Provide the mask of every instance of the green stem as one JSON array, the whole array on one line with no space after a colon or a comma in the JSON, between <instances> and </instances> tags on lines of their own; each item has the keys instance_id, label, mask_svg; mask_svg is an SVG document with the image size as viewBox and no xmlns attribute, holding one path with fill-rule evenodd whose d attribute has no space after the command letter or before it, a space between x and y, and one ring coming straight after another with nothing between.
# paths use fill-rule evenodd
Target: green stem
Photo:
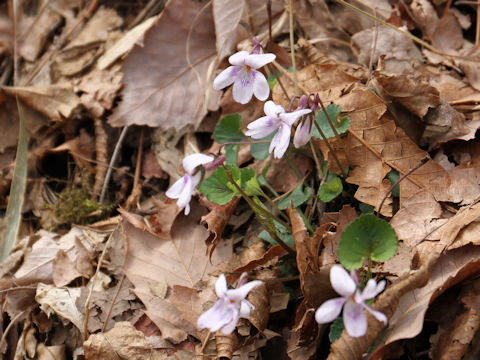
<instances>
[{"instance_id":1,"label":"green stem","mask_svg":"<svg viewBox=\"0 0 480 360\"><path fill-rule=\"evenodd\" d=\"M267 200L278 213L287 221L289 221L288 217L287 217L277 205L267 194L263 193L262 196L263 197Z\"/></svg>"}]
</instances>

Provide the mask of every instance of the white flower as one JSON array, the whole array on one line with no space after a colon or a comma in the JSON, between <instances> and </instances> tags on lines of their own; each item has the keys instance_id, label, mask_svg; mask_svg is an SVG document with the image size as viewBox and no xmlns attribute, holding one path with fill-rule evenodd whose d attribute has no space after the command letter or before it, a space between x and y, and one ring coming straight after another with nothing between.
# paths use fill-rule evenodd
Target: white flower
<instances>
[{"instance_id":1,"label":"white flower","mask_svg":"<svg viewBox=\"0 0 480 360\"><path fill-rule=\"evenodd\" d=\"M365 300L372 299L385 289L385 280L380 281L378 285L374 279L370 279L362 292L358 288L358 279L353 271L351 277L340 265L335 265L331 268L330 275L330 279L332 286L338 294L342 295L342 297L331 299L323 303L316 311L315 318L318 323L327 323L332 321L338 317L343 307L343 321L348 334L353 337L357 337L365 335L367 329L368 321L364 311L365 310L369 311L376 319L386 324L388 320L386 316L382 313L371 309L365 302Z\"/></svg>"},{"instance_id":2,"label":"white flower","mask_svg":"<svg viewBox=\"0 0 480 360\"><path fill-rule=\"evenodd\" d=\"M294 137L293 142L296 148L298 148L307 144L310 139L312 135L312 116L308 116L308 117L299 123L296 129Z\"/></svg>"},{"instance_id":3,"label":"white flower","mask_svg":"<svg viewBox=\"0 0 480 360\"><path fill-rule=\"evenodd\" d=\"M242 104L248 103L251 99L253 94L262 101L267 99L270 91L268 83L264 75L260 72L255 70L273 61L277 57L273 54L250 54L246 51L241 51L229 57L229 62L233 65L222 71L215 79L213 83L213 87L216 91L222 89L234 83L233 90L233 96L234 100Z\"/></svg>"},{"instance_id":4,"label":"white flower","mask_svg":"<svg viewBox=\"0 0 480 360\"><path fill-rule=\"evenodd\" d=\"M261 139L278 130L271 142L269 149L270 154L274 150L274 158L281 158L284 154L289 146L291 134L291 128L295 121L301 116L310 113L311 109L302 109L287 113L282 106L276 104L272 101L267 101L264 105L264 111L267 116L262 117L249 124L248 123L246 135L256 139Z\"/></svg>"},{"instance_id":5,"label":"white flower","mask_svg":"<svg viewBox=\"0 0 480 360\"><path fill-rule=\"evenodd\" d=\"M249 292L255 287L263 282L256 280L240 285L245 282L247 274L243 273L239 281L239 287L235 289L228 289L226 279L222 273L215 283L215 290L219 300L208 310L199 317L196 325L200 329L208 328L211 332L215 332L219 330L224 334L231 334L235 329L240 317L244 318L248 318L252 309L254 309L253 305L245 299Z\"/></svg>"},{"instance_id":6,"label":"white flower","mask_svg":"<svg viewBox=\"0 0 480 360\"><path fill-rule=\"evenodd\" d=\"M192 154L185 157L183 161L183 166L186 172L186 173L182 178L178 180L170 187L166 193L166 196L173 199L178 199L177 203L178 207L185 208L185 215L188 215L190 211L190 202L195 189L200 182L202 177L201 173L196 171L197 167L211 162L215 159L213 156L202 154Z\"/></svg>"}]
</instances>

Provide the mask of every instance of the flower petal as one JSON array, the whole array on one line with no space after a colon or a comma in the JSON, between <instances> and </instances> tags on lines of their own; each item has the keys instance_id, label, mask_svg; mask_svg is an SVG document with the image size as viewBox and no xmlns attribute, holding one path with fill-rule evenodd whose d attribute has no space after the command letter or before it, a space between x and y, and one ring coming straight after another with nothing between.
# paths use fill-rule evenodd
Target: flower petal
<instances>
[{"instance_id":1,"label":"flower petal","mask_svg":"<svg viewBox=\"0 0 480 360\"><path fill-rule=\"evenodd\" d=\"M321 324L330 322L334 320L339 316L346 299L342 297L337 297L339 298L334 298L326 301L316 310L315 317L316 321Z\"/></svg>"},{"instance_id":2,"label":"flower petal","mask_svg":"<svg viewBox=\"0 0 480 360\"><path fill-rule=\"evenodd\" d=\"M254 79L251 73L246 73L239 76L234 83L233 88L233 97L235 101L244 104L248 103L251 99L253 94Z\"/></svg>"},{"instance_id":3,"label":"flower petal","mask_svg":"<svg viewBox=\"0 0 480 360\"><path fill-rule=\"evenodd\" d=\"M210 309L205 312L201 314L197 321L197 327L200 329L208 328L209 330L213 332L217 331L221 328L226 324L232 321L234 317L234 313L230 307L229 308L221 298Z\"/></svg>"},{"instance_id":4,"label":"flower petal","mask_svg":"<svg viewBox=\"0 0 480 360\"><path fill-rule=\"evenodd\" d=\"M282 123L278 131L272 140L269 151L271 152L274 146L275 149L274 152L274 158L280 159L284 154L288 148L290 143L291 131L291 127L284 123ZM273 147L272 148L272 144L274 144Z\"/></svg>"},{"instance_id":5,"label":"flower petal","mask_svg":"<svg viewBox=\"0 0 480 360\"><path fill-rule=\"evenodd\" d=\"M370 279L367 283L361 294L361 298L364 300L371 299L373 298L383 291L385 288L386 283L385 280L380 281L377 285L376 281L374 279Z\"/></svg>"},{"instance_id":6,"label":"flower petal","mask_svg":"<svg viewBox=\"0 0 480 360\"><path fill-rule=\"evenodd\" d=\"M181 195L185 186L186 181L185 176L178 180L169 188L165 194L166 194L166 196L172 199L178 199Z\"/></svg>"},{"instance_id":7,"label":"flower petal","mask_svg":"<svg viewBox=\"0 0 480 360\"><path fill-rule=\"evenodd\" d=\"M235 289L227 290L227 297L236 301L240 301L245 299L250 291L255 287L260 285L263 281L255 280L250 282L249 282L244 285L240 287Z\"/></svg>"},{"instance_id":8,"label":"flower petal","mask_svg":"<svg viewBox=\"0 0 480 360\"><path fill-rule=\"evenodd\" d=\"M334 265L330 271L330 278L331 284L335 291L339 294L345 297L350 296L354 294L357 286L346 270L342 267L338 265Z\"/></svg>"},{"instance_id":9,"label":"flower petal","mask_svg":"<svg viewBox=\"0 0 480 360\"><path fill-rule=\"evenodd\" d=\"M367 329L368 323L367 318L364 312L362 304L358 304L352 301L347 301L344 307L343 315L343 319L345 327L349 335L353 337L357 337L365 335Z\"/></svg>"},{"instance_id":10,"label":"flower petal","mask_svg":"<svg viewBox=\"0 0 480 360\"><path fill-rule=\"evenodd\" d=\"M228 60L229 60L230 64L239 66L241 65L242 67L245 63L246 58L250 55L249 54L247 51L240 51L230 56Z\"/></svg>"},{"instance_id":11,"label":"flower petal","mask_svg":"<svg viewBox=\"0 0 480 360\"><path fill-rule=\"evenodd\" d=\"M265 102L264 106L264 110L265 114L273 118L279 118L279 114L281 114L285 113L285 112L284 108L280 105L275 104L273 101L269 100L270 101Z\"/></svg>"},{"instance_id":12,"label":"flower petal","mask_svg":"<svg viewBox=\"0 0 480 360\"><path fill-rule=\"evenodd\" d=\"M225 296L228 289L225 275L223 274L221 274L215 283L215 289L216 295L220 298L226 297Z\"/></svg>"},{"instance_id":13,"label":"flower petal","mask_svg":"<svg viewBox=\"0 0 480 360\"><path fill-rule=\"evenodd\" d=\"M213 87L215 90L219 90L224 88L232 84L236 79L238 75L241 71L243 67L235 66L230 66L224 70L215 78L213 83Z\"/></svg>"},{"instance_id":14,"label":"flower petal","mask_svg":"<svg viewBox=\"0 0 480 360\"><path fill-rule=\"evenodd\" d=\"M305 115L311 112L311 110L309 109L300 109L302 110L298 110L288 113L281 114L280 117L282 120L283 121L290 125L290 126L294 124L295 122L300 116Z\"/></svg>"},{"instance_id":15,"label":"flower petal","mask_svg":"<svg viewBox=\"0 0 480 360\"><path fill-rule=\"evenodd\" d=\"M242 300L240 303L240 317L243 318L249 318L251 310L252 310L255 308L253 304L246 300Z\"/></svg>"},{"instance_id":16,"label":"flower petal","mask_svg":"<svg viewBox=\"0 0 480 360\"><path fill-rule=\"evenodd\" d=\"M244 63L254 69L257 69L275 60L276 56L276 55L270 53L267 53L263 54L251 54L246 57Z\"/></svg>"},{"instance_id":17,"label":"flower petal","mask_svg":"<svg viewBox=\"0 0 480 360\"><path fill-rule=\"evenodd\" d=\"M253 92L256 98L262 101L266 100L269 97L270 91L269 85L266 78L265 77L261 72L254 70L250 71L252 75L254 80L253 85Z\"/></svg>"},{"instance_id":18,"label":"flower petal","mask_svg":"<svg viewBox=\"0 0 480 360\"><path fill-rule=\"evenodd\" d=\"M247 125L248 129L245 134L255 139L261 139L267 136L276 130L277 130L281 122L279 119L273 118L268 116L264 116Z\"/></svg>"},{"instance_id":19,"label":"flower petal","mask_svg":"<svg viewBox=\"0 0 480 360\"><path fill-rule=\"evenodd\" d=\"M192 175L194 171L197 166L206 164L212 162L214 159L214 157L210 155L202 154L198 153L194 153L185 157L183 160L183 166L185 170L188 174Z\"/></svg>"},{"instance_id":20,"label":"flower petal","mask_svg":"<svg viewBox=\"0 0 480 360\"><path fill-rule=\"evenodd\" d=\"M386 315L383 313L382 312L371 309L369 306L365 305L364 308L372 314L377 320L382 322L385 324L389 323L388 322L388 319Z\"/></svg>"},{"instance_id":21,"label":"flower petal","mask_svg":"<svg viewBox=\"0 0 480 360\"><path fill-rule=\"evenodd\" d=\"M232 309L232 319L224 326L219 330L223 333L223 334L228 335L232 333L235 329L238 323L239 319L239 311L236 309Z\"/></svg>"},{"instance_id":22,"label":"flower petal","mask_svg":"<svg viewBox=\"0 0 480 360\"><path fill-rule=\"evenodd\" d=\"M304 121L301 122L297 127L295 132L294 139L293 141L296 148L298 148L307 144L311 137L312 133L312 122L311 118L309 118Z\"/></svg>"},{"instance_id":23,"label":"flower petal","mask_svg":"<svg viewBox=\"0 0 480 360\"><path fill-rule=\"evenodd\" d=\"M193 183L192 178L189 174L186 174L183 179L184 179L185 183L184 187L178 199L177 204L180 208L183 208L187 206L191 200L195 187ZM189 211L190 210L187 210L187 216Z\"/></svg>"}]
</instances>

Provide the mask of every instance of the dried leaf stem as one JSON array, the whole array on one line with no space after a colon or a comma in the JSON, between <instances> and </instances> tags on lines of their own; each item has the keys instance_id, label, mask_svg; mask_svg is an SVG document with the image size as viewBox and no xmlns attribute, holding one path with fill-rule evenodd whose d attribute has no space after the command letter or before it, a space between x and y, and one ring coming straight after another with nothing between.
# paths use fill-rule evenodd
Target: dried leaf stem
<instances>
[{"instance_id":1,"label":"dried leaf stem","mask_svg":"<svg viewBox=\"0 0 480 360\"><path fill-rule=\"evenodd\" d=\"M104 323L101 329L101 332L104 332L105 330L109 319L117 298L121 290L124 281L126 276L123 274L121 279L118 285L114 296L112 300L108 311L106 315Z\"/></svg>"},{"instance_id":2,"label":"dried leaf stem","mask_svg":"<svg viewBox=\"0 0 480 360\"><path fill-rule=\"evenodd\" d=\"M289 31L291 56L293 71L293 75L296 95L299 96L300 94L297 78L296 64L294 44L294 32L293 5L293 0L289 0Z\"/></svg>"}]
</instances>

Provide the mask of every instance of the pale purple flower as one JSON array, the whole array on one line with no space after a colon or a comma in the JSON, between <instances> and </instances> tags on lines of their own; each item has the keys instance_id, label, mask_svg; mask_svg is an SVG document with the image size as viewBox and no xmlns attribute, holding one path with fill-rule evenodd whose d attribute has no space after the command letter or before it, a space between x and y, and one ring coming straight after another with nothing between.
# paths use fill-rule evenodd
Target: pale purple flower
<instances>
[{"instance_id":1,"label":"pale purple flower","mask_svg":"<svg viewBox=\"0 0 480 360\"><path fill-rule=\"evenodd\" d=\"M166 196L173 199L178 199L177 206L181 208L185 208L184 215L188 215L190 211L190 206L189 204L196 187L200 182L202 178L202 173L197 171L197 167L211 162L215 159L213 156L202 154L192 154L187 156L183 160L183 166L186 172L184 176L178 180L170 187L166 193Z\"/></svg>"},{"instance_id":2,"label":"pale purple flower","mask_svg":"<svg viewBox=\"0 0 480 360\"><path fill-rule=\"evenodd\" d=\"M365 300L372 299L385 289L385 280L380 281L378 285L374 279L370 279L363 290L358 289L358 279L354 271L351 276L340 265L335 265L331 268L330 275L330 280L333 288L341 297L331 299L323 303L316 311L315 318L318 323L327 323L336 319L340 314L343 306L343 321L348 334L353 337L358 337L366 334L368 322L364 310L368 311L378 320L386 324L388 320L384 314L378 311L371 309L365 302Z\"/></svg>"},{"instance_id":3,"label":"pale purple flower","mask_svg":"<svg viewBox=\"0 0 480 360\"><path fill-rule=\"evenodd\" d=\"M308 116L304 118L304 120L300 122L296 128L295 134L294 137L293 142L296 148L298 148L307 144L310 139L312 135L312 122L313 118L312 116Z\"/></svg>"},{"instance_id":4,"label":"pale purple flower","mask_svg":"<svg viewBox=\"0 0 480 360\"><path fill-rule=\"evenodd\" d=\"M231 334L235 329L240 317L247 318L250 316L250 311L255 308L250 302L245 299L250 291L263 282L258 280L247 282L247 274L243 273L239 281L239 286L235 289L228 289L225 276L222 273L215 283L215 290L219 300L208 310L199 316L196 326L200 329L208 328L211 332L215 332L219 330L224 334Z\"/></svg>"},{"instance_id":5,"label":"pale purple flower","mask_svg":"<svg viewBox=\"0 0 480 360\"><path fill-rule=\"evenodd\" d=\"M272 101L267 101L264 105L264 111L267 116L262 117L249 124L248 123L246 135L256 139L262 139L278 129L270 144L269 150L270 154L274 150L274 158L281 158L284 154L289 146L291 134L291 127L300 116L310 113L311 109L302 109L287 113L282 106L276 104Z\"/></svg>"},{"instance_id":6,"label":"pale purple flower","mask_svg":"<svg viewBox=\"0 0 480 360\"><path fill-rule=\"evenodd\" d=\"M273 54L268 53L264 54L250 54L246 51L241 51L229 57L229 62L233 65L222 71L214 80L213 85L214 90L219 90L225 88L233 83L233 96L234 100L242 104L248 103L251 99L253 94L262 101L267 99L270 91L268 83L264 75L260 72L256 70L273 61L277 57Z\"/></svg>"}]
</instances>

